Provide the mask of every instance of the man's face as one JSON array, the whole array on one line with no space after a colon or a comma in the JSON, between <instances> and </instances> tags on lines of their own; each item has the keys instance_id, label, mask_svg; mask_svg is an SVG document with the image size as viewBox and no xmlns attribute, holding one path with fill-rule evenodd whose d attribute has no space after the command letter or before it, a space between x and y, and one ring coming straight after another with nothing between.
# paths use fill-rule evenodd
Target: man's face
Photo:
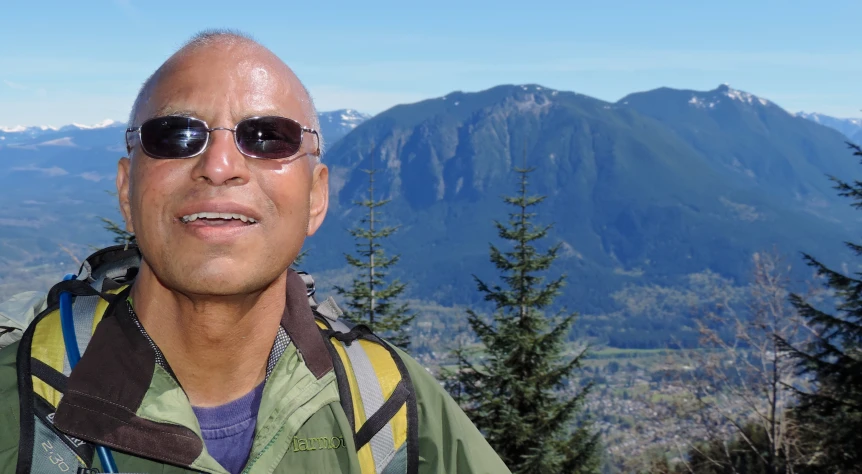
<instances>
[{"instance_id":1,"label":"man's face","mask_svg":"<svg viewBox=\"0 0 862 474\"><path fill-rule=\"evenodd\" d=\"M185 293L201 295L238 295L263 289L280 276L298 255L305 237L314 233L323 221L328 202L328 176L326 166L316 163L311 155L317 148L315 135L306 133L303 137L303 147L295 157L277 160L247 158L239 152L230 131L212 131L206 151L193 158L168 160L152 158L143 153L136 137L132 142L132 158L120 160L117 183L122 211L130 231L134 232L146 263L164 286ZM268 52L245 46L205 46L180 58L161 75L138 114L136 126L148 118L171 114L187 114L206 121L210 127L232 127L243 118L271 115L288 117L310 127L303 89L287 67ZM256 223L221 219L199 219L187 223L182 218L203 212L239 214L255 219Z\"/></svg>"}]
</instances>

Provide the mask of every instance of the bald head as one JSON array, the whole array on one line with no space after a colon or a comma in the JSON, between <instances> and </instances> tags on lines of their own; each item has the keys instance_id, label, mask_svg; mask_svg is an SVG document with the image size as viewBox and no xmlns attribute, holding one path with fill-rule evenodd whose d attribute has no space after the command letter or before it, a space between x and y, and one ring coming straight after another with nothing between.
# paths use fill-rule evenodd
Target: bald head
<instances>
[{"instance_id":1,"label":"bald head","mask_svg":"<svg viewBox=\"0 0 862 474\"><path fill-rule=\"evenodd\" d=\"M206 30L195 35L170 57L150 76L146 80L140 89L132 107L129 118L129 126L138 126L144 121L157 115L150 104L154 91L163 86L165 81L186 69L200 56L216 54L238 65L255 61L265 62L269 67L267 73L272 72L270 79L282 82L284 90L292 95L301 105L303 117L291 117L318 131L319 145L323 152L323 137L320 131L319 120L310 94L305 86L287 65L268 49L245 34L229 30Z\"/></svg>"},{"instance_id":2,"label":"bald head","mask_svg":"<svg viewBox=\"0 0 862 474\"><path fill-rule=\"evenodd\" d=\"M236 124L251 117L278 116L290 118L307 127L317 127L316 115L308 92L288 66L271 52L249 38L229 32L212 32L198 35L169 58L145 83L136 101L130 123L133 128L151 118L173 115L191 117L204 121L209 129L204 148L185 159L164 159L145 153L140 134L127 134L130 155L119 160L117 178L118 199L128 230L134 233L143 259L135 287L148 280L153 288L163 288L187 299L192 295L215 298L241 296L247 302L274 287L283 299L285 274L301 248L306 236L314 234L322 223L328 207L328 168L315 160L319 146L314 134L302 129L299 149L290 157L271 159L252 159L237 146ZM178 149L189 144L189 130L170 129L164 134L154 133L153 140L165 139ZM276 131L262 127L252 130L261 146L277 144ZM247 216L247 220L198 218L203 213L227 213Z\"/></svg>"}]
</instances>

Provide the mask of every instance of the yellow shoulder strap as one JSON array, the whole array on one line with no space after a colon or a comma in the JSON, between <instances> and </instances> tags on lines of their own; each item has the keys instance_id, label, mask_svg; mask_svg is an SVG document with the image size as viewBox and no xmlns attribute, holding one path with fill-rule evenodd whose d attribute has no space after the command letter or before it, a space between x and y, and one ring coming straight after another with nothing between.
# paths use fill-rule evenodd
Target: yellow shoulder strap
<instances>
[{"instance_id":1,"label":"yellow shoulder strap","mask_svg":"<svg viewBox=\"0 0 862 474\"><path fill-rule=\"evenodd\" d=\"M340 388L342 394L349 393L350 403L341 402L346 411L350 409L354 427L354 437L361 466L363 473L407 473L408 438L410 432L408 410L410 402L415 403L412 385L396 353L383 341L371 334L363 325L350 329L343 321L320 317L318 324L327 335L334 354L338 357L333 357L339 384L348 384L348 390Z\"/></svg>"}]
</instances>

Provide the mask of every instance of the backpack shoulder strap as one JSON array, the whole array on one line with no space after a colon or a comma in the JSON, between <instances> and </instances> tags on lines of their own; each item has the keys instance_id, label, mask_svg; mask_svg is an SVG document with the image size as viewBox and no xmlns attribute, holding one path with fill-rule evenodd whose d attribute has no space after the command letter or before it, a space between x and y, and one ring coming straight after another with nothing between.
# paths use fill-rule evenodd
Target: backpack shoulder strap
<instances>
[{"instance_id":1,"label":"backpack shoulder strap","mask_svg":"<svg viewBox=\"0 0 862 474\"><path fill-rule=\"evenodd\" d=\"M415 391L406 367L397 351L388 343L375 335L365 325L353 325L340 318L343 314L331 297L322 303L312 306L319 326L332 356L342 405L354 432L354 440L363 473L413 474L418 472L418 418Z\"/></svg>"},{"instance_id":2,"label":"backpack shoulder strap","mask_svg":"<svg viewBox=\"0 0 862 474\"><path fill-rule=\"evenodd\" d=\"M89 257L82 266L77 279L58 283L49 292L46 309L39 314L24 332L18 350L17 364L20 407L20 436L17 473L46 472L74 472L78 469L92 467L94 448L90 444L62 433L53 426L54 414L66 389L68 377L71 371L64 345L58 299L61 292L68 291L74 295L73 306L74 328L80 353L83 354L96 327L117 295L127 287L126 277L136 271L135 250L118 246L102 250Z\"/></svg>"}]
</instances>

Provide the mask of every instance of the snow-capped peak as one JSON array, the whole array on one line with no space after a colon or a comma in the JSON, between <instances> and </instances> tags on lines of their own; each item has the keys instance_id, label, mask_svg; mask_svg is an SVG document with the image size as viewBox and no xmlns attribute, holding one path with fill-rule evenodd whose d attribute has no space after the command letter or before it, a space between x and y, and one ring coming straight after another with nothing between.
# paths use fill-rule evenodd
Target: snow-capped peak
<instances>
[{"instance_id":1,"label":"snow-capped peak","mask_svg":"<svg viewBox=\"0 0 862 474\"><path fill-rule=\"evenodd\" d=\"M853 141L858 142L862 136L862 118L840 118L818 113L813 113L799 112L794 116L811 121L838 131Z\"/></svg>"},{"instance_id":2,"label":"snow-capped peak","mask_svg":"<svg viewBox=\"0 0 862 474\"><path fill-rule=\"evenodd\" d=\"M698 97L696 95L692 95L692 96L688 103L698 108L714 108L717 103L717 101L710 100L708 101Z\"/></svg>"},{"instance_id":3,"label":"snow-capped peak","mask_svg":"<svg viewBox=\"0 0 862 474\"><path fill-rule=\"evenodd\" d=\"M370 116L352 109L343 109L332 111L319 113L319 119L321 123L338 126L345 127L352 129L369 118Z\"/></svg>"},{"instance_id":4,"label":"snow-capped peak","mask_svg":"<svg viewBox=\"0 0 862 474\"><path fill-rule=\"evenodd\" d=\"M110 119L106 119L93 125L85 125L74 123L71 125L80 129L94 129L105 128L116 124L116 121Z\"/></svg>"},{"instance_id":5,"label":"snow-capped peak","mask_svg":"<svg viewBox=\"0 0 862 474\"><path fill-rule=\"evenodd\" d=\"M761 98L749 93L731 88L728 83L724 83L714 90L705 92L693 92L688 102L692 107L707 109L713 109L724 100L738 101L750 105L757 105L766 106L772 104L767 100Z\"/></svg>"},{"instance_id":6,"label":"snow-capped peak","mask_svg":"<svg viewBox=\"0 0 862 474\"><path fill-rule=\"evenodd\" d=\"M728 84L725 83L717 89L723 94L733 100L737 100L748 104L753 105L755 101L759 102L762 105L768 105L768 101L749 93L731 88Z\"/></svg>"},{"instance_id":7,"label":"snow-capped peak","mask_svg":"<svg viewBox=\"0 0 862 474\"><path fill-rule=\"evenodd\" d=\"M796 116L810 120L817 123L830 122L842 122L859 127L862 127L862 118L838 118L815 112L811 113L801 111L795 114Z\"/></svg>"},{"instance_id":8,"label":"snow-capped peak","mask_svg":"<svg viewBox=\"0 0 862 474\"><path fill-rule=\"evenodd\" d=\"M0 132L11 133L31 132L50 131L56 131L59 129L56 127L47 125L31 126L27 126L18 125L14 126L0 126Z\"/></svg>"},{"instance_id":9,"label":"snow-capped peak","mask_svg":"<svg viewBox=\"0 0 862 474\"><path fill-rule=\"evenodd\" d=\"M76 129L83 130L91 130L123 125L115 120L107 119L92 125L87 125L75 123L61 127L57 127L49 125L25 126L18 125L14 126L0 126L0 132L11 133L16 133L27 132L34 133L51 131L72 130Z\"/></svg>"}]
</instances>

